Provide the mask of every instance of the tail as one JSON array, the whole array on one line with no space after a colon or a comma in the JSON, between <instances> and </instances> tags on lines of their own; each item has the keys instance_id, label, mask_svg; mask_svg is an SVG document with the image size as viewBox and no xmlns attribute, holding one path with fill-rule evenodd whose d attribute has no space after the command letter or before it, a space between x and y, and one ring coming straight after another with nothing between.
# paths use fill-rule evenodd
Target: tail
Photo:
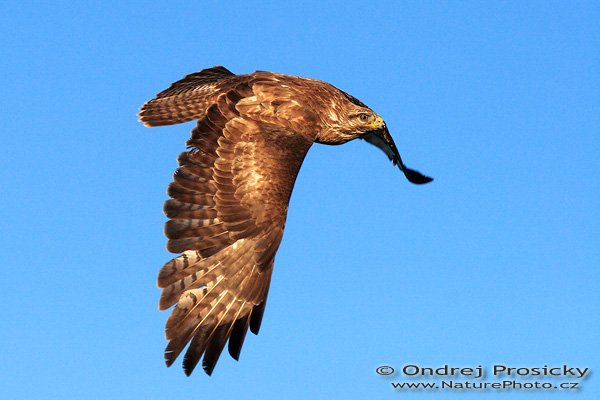
<instances>
[{"instance_id":1,"label":"tail","mask_svg":"<svg viewBox=\"0 0 600 400\"><path fill-rule=\"evenodd\" d=\"M182 79L174 83L167 89L157 94L156 98L145 103L138 114L139 120L147 126L157 126L181 123L201 118L205 113L208 106L214 102L219 94L230 89L234 85L228 84L228 78L235 77L233 73L221 66L215 66L186 76Z\"/></svg>"}]
</instances>

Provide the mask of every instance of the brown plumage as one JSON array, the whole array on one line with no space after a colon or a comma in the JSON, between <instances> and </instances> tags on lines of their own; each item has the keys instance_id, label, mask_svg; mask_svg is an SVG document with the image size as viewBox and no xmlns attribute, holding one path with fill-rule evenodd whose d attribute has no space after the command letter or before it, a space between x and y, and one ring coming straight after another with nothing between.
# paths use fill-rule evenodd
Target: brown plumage
<instances>
[{"instance_id":1,"label":"brown plumage","mask_svg":"<svg viewBox=\"0 0 600 400\"><path fill-rule=\"evenodd\" d=\"M426 183L432 179L405 167L382 119L364 104L340 90L322 81L261 71L245 75L235 75L220 65L188 75L143 105L139 114L140 120L147 126L169 125L199 119L187 143L188 150L178 157L179 166L167 191L170 198L163 207L168 219L165 228L169 251L182 254L165 264L158 275L158 285L162 290L159 307L163 310L175 305L166 324L166 336L169 342L165 352L166 363L169 367L189 343L183 363L185 373L189 376L203 355L202 368L210 375L226 343L231 356L238 360L247 329L258 334L266 302L275 254L282 238L291 192L302 162L312 143L340 144L359 137L381 148L413 183Z\"/></svg>"}]
</instances>

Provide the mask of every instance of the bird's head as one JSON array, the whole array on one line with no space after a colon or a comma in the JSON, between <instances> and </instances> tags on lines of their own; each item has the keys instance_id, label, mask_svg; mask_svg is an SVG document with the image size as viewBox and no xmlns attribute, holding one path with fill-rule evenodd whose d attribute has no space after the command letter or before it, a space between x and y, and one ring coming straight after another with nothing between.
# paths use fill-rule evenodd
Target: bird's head
<instances>
[{"instance_id":1,"label":"bird's head","mask_svg":"<svg viewBox=\"0 0 600 400\"><path fill-rule=\"evenodd\" d=\"M380 116L366 106L360 106L347 102L350 104L330 108L328 115L326 116L325 129L318 134L317 142L328 144L341 144L357 138L369 132L377 131L385 128L385 122Z\"/></svg>"},{"instance_id":2,"label":"bird's head","mask_svg":"<svg viewBox=\"0 0 600 400\"><path fill-rule=\"evenodd\" d=\"M365 140L381 149L395 165L399 167L409 181L416 184L429 183L433 179L424 175L419 172L406 167L393 140L383 119L363 103L349 94L342 92L346 98L341 107L331 107L329 113L326 128L317 135L317 142L328 144L341 144L354 139L359 138Z\"/></svg>"},{"instance_id":3,"label":"bird's head","mask_svg":"<svg viewBox=\"0 0 600 400\"><path fill-rule=\"evenodd\" d=\"M385 128L385 123L381 117L371 110L367 108L360 108L352 112L348 113L346 120L346 124L340 128L343 134L354 135L352 136L357 137L368 132L379 130Z\"/></svg>"}]
</instances>

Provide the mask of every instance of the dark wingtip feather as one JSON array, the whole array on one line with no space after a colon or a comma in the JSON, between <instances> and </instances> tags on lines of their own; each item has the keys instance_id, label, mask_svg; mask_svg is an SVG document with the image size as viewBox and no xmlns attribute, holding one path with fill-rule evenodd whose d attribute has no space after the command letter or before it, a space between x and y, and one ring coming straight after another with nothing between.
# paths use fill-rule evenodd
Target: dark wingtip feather
<instances>
[{"instance_id":1,"label":"dark wingtip feather","mask_svg":"<svg viewBox=\"0 0 600 400\"><path fill-rule=\"evenodd\" d=\"M165 361L164 359L167 368L168 368L173 364L173 360L171 358L170 359L166 353L165 355Z\"/></svg>"},{"instance_id":2,"label":"dark wingtip feather","mask_svg":"<svg viewBox=\"0 0 600 400\"><path fill-rule=\"evenodd\" d=\"M259 304L254 306L251 314L250 321L250 331L256 335L258 335L260 328L266 304L266 300Z\"/></svg>"},{"instance_id":3,"label":"dark wingtip feather","mask_svg":"<svg viewBox=\"0 0 600 400\"><path fill-rule=\"evenodd\" d=\"M220 325L215 331L211 337L203 357L202 364L203 369L207 375L211 375L215 367L225 345L227 341L228 337L229 329L229 325Z\"/></svg>"},{"instance_id":4,"label":"dark wingtip feather","mask_svg":"<svg viewBox=\"0 0 600 400\"><path fill-rule=\"evenodd\" d=\"M232 330L228 345L228 351L232 358L233 358L238 362L241 350L248 328L249 322L249 317L244 317L235 321Z\"/></svg>"},{"instance_id":5,"label":"dark wingtip feather","mask_svg":"<svg viewBox=\"0 0 600 400\"><path fill-rule=\"evenodd\" d=\"M187 353L184 358L183 365L183 369L186 376L190 376L194 370L199 361L199 356L198 359L193 359L187 356Z\"/></svg>"},{"instance_id":6,"label":"dark wingtip feather","mask_svg":"<svg viewBox=\"0 0 600 400\"><path fill-rule=\"evenodd\" d=\"M184 373L188 376L193 372L200 359L205 351L212 329L213 328L206 326L201 327L192 340L188 348L184 357L183 364Z\"/></svg>"},{"instance_id":7,"label":"dark wingtip feather","mask_svg":"<svg viewBox=\"0 0 600 400\"><path fill-rule=\"evenodd\" d=\"M433 181L433 178L427 176L422 174L418 171L407 168L401 164L400 168L403 172L408 181L414 184L425 184L430 182Z\"/></svg>"}]
</instances>

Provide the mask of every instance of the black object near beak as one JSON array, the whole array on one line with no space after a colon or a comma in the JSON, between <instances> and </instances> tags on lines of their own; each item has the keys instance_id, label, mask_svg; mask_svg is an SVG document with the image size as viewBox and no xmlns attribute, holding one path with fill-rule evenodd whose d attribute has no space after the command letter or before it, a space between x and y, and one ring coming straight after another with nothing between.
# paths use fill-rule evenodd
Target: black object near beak
<instances>
[{"instance_id":1,"label":"black object near beak","mask_svg":"<svg viewBox=\"0 0 600 400\"><path fill-rule=\"evenodd\" d=\"M414 184L424 184L432 181L433 178L426 176L415 170L409 168L405 166L394 142L386 126L381 129L369 132L359 137L383 150L394 165L397 165L404 174L408 181Z\"/></svg>"}]
</instances>

